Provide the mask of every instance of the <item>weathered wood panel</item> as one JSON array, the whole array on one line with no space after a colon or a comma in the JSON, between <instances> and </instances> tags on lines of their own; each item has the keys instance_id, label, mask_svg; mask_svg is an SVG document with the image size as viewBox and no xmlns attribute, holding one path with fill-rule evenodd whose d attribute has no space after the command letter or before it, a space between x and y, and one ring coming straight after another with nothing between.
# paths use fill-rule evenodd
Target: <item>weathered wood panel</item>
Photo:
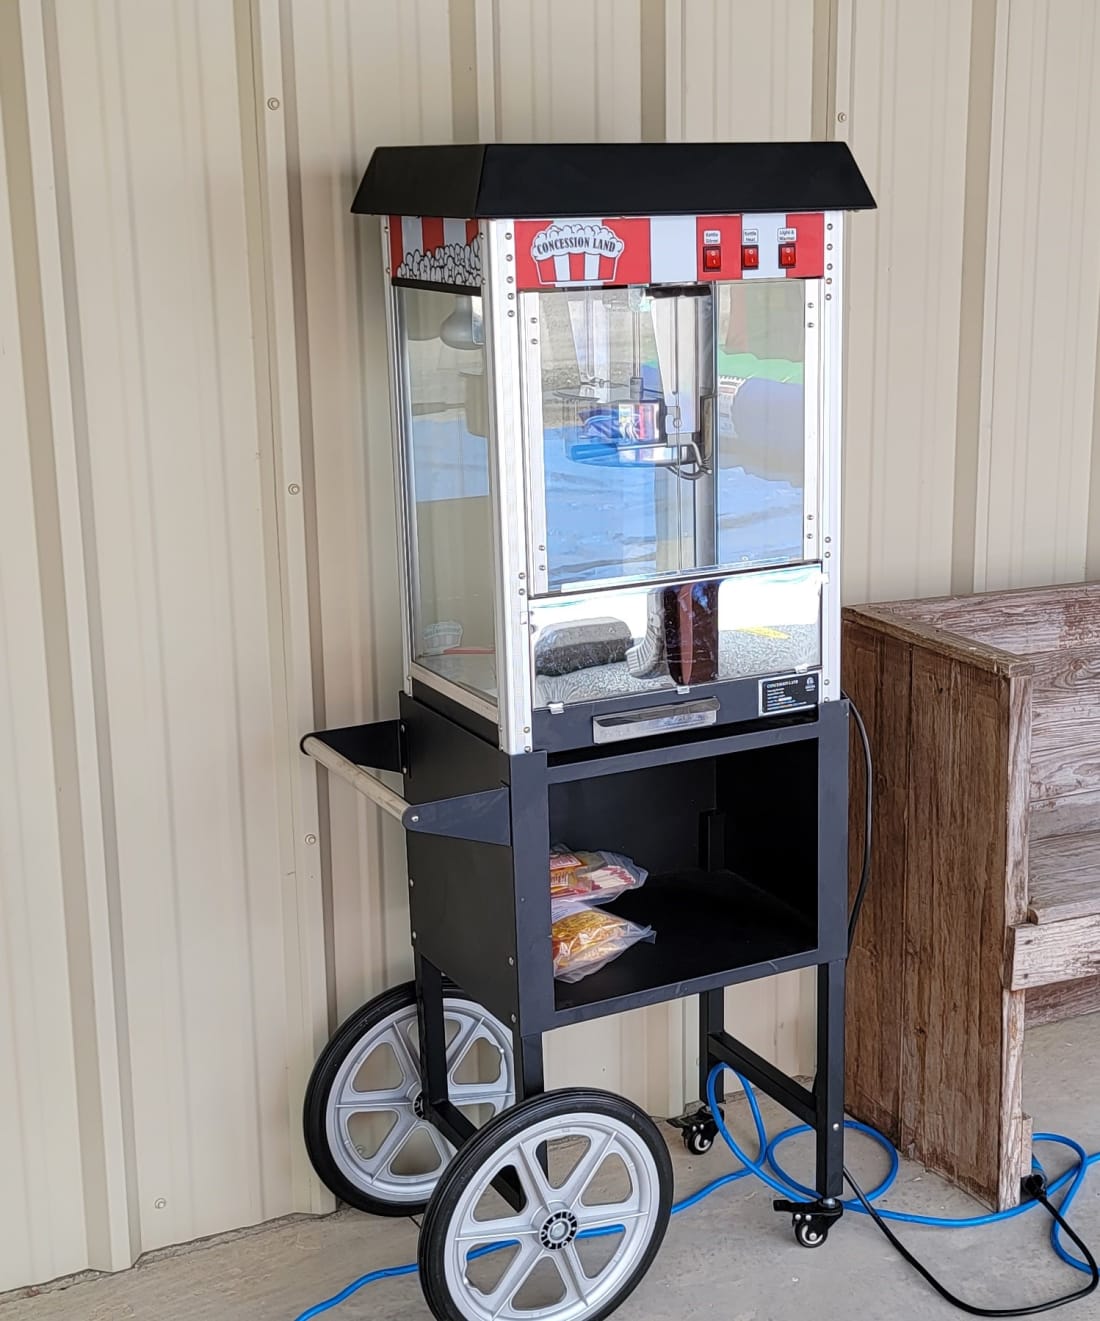
<instances>
[{"instance_id":1,"label":"weathered wood panel","mask_svg":"<svg viewBox=\"0 0 1100 1321\"><path fill-rule=\"evenodd\" d=\"M1007 988L1017 990L1100 975L1100 914L1041 925L1026 923L1016 926L1010 931L1005 960L1005 983Z\"/></svg>"},{"instance_id":2,"label":"weathered wood panel","mask_svg":"<svg viewBox=\"0 0 1100 1321\"><path fill-rule=\"evenodd\" d=\"M1030 833L1032 841L1053 836L1093 831L1100 821L1100 788L1055 798L1031 801Z\"/></svg>"},{"instance_id":3,"label":"weathered wood panel","mask_svg":"<svg viewBox=\"0 0 1100 1321\"><path fill-rule=\"evenodd\" d=\"M1031 799L1058 798L1100 790L1100 645L1070 647L1034 656L1033 735L1031 775ZM1095 610L1100 616L1100 597Z\"/></svg>"},{"instance_id":4,"label":"weathered wood panel","mask_svg":"<svg viewBox=\"0 0 1100 1321\"><path fill-rule=\"evenodd\" d=\"M1019 1179L1030 1158L1030 1127L1021 1107L1024 994L1004 989L1003 968L1005 930L1026 917L1031 683L1030 662L964 639L913 623L864 607L844 612L845 687L864 712L875 758L875 834L872 884L849 964L848 1104L850 1111L888 1133L909 1153L990 1203L1007 1207L1018 1200ZM851 819L853 885L859 869L863 806L854 768Z\"/></svg>"},{"instance_id":5,"label":"weathered wood panel","mask_svg":"<svg viewBox=\"0 0 1100 1321\"><path fill-rule=\"evenodd\" d=\"M885 603L877 607L899 617L922 622L1023 656L1061 648L1100 645L1100 582L1080 584L911 601Z\"/></svg>"},{"instance_id":6,"label":"weathered wood panel","mask_svg":"<svg viewBox=\"0 0 1100 1321\"><path fill-rule=\"evenodd\" d=\"M1088 1013L1100 1011L1100 977L1089 977L1070 982L1029 989L1026 993L1026 1026L1030 1027L1050 1022L1060 1021Z\"/></svg>"},{"instance_id":7,"label":"weathered wood panel","mask_svg":"<svg viewBox=\"0 0 1100 1321\"><path fill-rule=\"evenodd\" d=\"M843 668L845 687L865 721L874 755L874 828L870 884L848 964L847 1015L847 1102L850 1111L897 1142L900 1136L900 1061L903 1011L901 967L904 956L905 843L907 824L907 780L910 648L895 639L848 622L843 633ZM861 749L853 730L851 770L850 867L852 898L858 883L863 847L864 764Z\"/></svg>"},{"instance_id":8,"label":"weathered wood panel","mask_svg":"<svg viewBox=\"0 0 1100 1321\"><path fill-rule=\"evenodd\" d=\"M917 1157L977 1195L1003 1206L1016 1202L1024 1158L1021 1108L1023 997L1002 995L1003 934L1006 925L1023 918L1026 907L1027 678L1012 681L989 675L923 647L913 647L906 906L905 1016L909 1026L902 1039L901 1136Z\"/></svg>"},{"instance_id":9,"label":"weathered wood panel","mask_svg":"<svg viewBox=\"0 0 1100 1321\"><path fill-rule=\"evenodd\" d=\"M1100 914L1100 832L1053 836L1048 839L1032 842L1030 850L1028 921L1041 924Z\"/></svg>"}]
</instances>

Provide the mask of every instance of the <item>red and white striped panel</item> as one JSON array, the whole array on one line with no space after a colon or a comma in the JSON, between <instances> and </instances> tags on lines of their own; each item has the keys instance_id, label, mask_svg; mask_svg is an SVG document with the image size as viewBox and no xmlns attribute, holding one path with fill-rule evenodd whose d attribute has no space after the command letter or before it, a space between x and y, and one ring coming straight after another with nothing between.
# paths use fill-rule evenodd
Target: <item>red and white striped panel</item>
<instances>
[{"instance_id":1,"label":"red and white striped panel","mask_svg":"<svg viewBox=\"0 0 1100 1321\"><path fill-rule=\"evenodd\" d=\"M820 213L771 213L736 216L687 215L632 218L571 218L515 222L517 279L519 289L609 284L692 283L711 280L817 278L824 274L824 215ZM742 244L750 242L757 248L758 266L742 269ZM779 267L779 244L795 244L795 265ZM710 264L705 265L704 249L712 250Z\"/></svg>"},{"instance_id":2,"label":"red and white striped panel","mask_svg":"<svg viewBox=\"0 0 1100 1321\"><path fill-rule=\"evenodd\" d=\"M481 287L481 263L477 221L447 218L402 216L391 216L389 220L391 278L421 283Z\"/></svg>"}]
</instances>

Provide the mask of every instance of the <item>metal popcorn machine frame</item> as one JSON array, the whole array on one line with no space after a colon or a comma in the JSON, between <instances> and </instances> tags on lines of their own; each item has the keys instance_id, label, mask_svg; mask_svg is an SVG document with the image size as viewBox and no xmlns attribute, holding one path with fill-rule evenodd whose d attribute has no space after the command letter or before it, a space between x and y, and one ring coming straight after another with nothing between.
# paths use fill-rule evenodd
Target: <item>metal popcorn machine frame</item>
<instances>
[{"instance_id":1,"label":"metal popcorn machine frame","mask_svg":"<svg viewBox=\"0 0 1100 1321\"><path fill-rule=\"evenodd\" d=\"M414 980L367 1003L340 1027L317 1062L306 1100L306 1141L317 1172L333 1193L362 1209L398 1215L424 1211L419 1260L426 1298L437 1318L603 1317L643 1276L663 1237L672 1196L668 1150L652 1121L627 1100L589 1088L544 1091L542 1035L553 1028L672 999L697 996L700 1098L715 1063L726 1062L817 1130L817 1202L793 1215L798 1241L815 1247L840 1212L843 1142L843 1004L846 949L848 710L839 675L839 507L844 212L875 205L844 143L478 145L376 149L352 211L381 216L402 550L404 685L394 719L307 735L302 748L406 826ZM602 911L654 933L581 980L556 977L547 858L560 843L629 855L650 875ZM724 987L807 966L818 969L817 1078L808 1090L726 1031ZM698 1153L714 1140L712 1112L698 1108L679 1121L685 1142Z\"/></svg>"}]
</instances>

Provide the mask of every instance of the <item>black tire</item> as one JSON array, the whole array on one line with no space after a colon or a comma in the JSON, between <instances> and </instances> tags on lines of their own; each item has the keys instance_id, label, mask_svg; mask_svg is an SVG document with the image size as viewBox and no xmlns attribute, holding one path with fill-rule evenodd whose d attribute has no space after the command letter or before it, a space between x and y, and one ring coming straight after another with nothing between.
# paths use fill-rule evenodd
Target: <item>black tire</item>
<instances>
[{"instance_id":1,"label":"black tire","mask_svg":"<svg viewBox=\"0 0 1100 1321\"><path fill-rule=\"evenodd\" d=\"M339 1166L331 1150L327 1125L328 1104L331 1090L345 1060L368 1031L389 1016L416 1005L416 982L409 981L394 987L367 1002L347 1017L336 1030L319 1055L308 1082L303 1103L303 1134L308 1157L319 1179L340 1200L358 1210L379 1216L410 1216L422 1213L429 1201L390 1200L374 1195L351 1180ZM447 1002L463 1001L484 1012L479 1005L447 982L444 989Z\"/></svg>"},{"instance_id":2,"label":"black tire","mask_svg":"<svg viewBox=\"0 0 1100 1321\"><path fill-rule=\"evenodd\" d=\"M628 1100L604 1091L584 1088L559 1089L525 1101L496 1116L464 1144L441 1177L424 1216L418 1244L419 1277L426 1302L437 1321L469 1321L469 1315L458 1308L447 1283L445 1259L452 1217L464 1192L482 1165L491 1160L500 1148L540 1121L584 1113L608 1116L632 1128L652 1154L657 1173L659 1191L656 1218L650 1237L632 1272L603 1304L584 1312L584 1321L601 1321L621 1305L645 1275L661 1245L668 1225L673 1197L673 1170L668 1148L650 1117ZM552 1312L539 1312L542 1321L554 1321Z\"/></svg>"}]
</instances>

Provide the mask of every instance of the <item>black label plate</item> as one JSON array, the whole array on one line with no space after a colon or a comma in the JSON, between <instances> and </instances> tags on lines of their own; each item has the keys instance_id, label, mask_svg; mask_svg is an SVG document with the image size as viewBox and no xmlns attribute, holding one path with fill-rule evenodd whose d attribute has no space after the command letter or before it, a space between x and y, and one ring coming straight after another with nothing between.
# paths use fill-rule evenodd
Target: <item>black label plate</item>
<instances>
[{"instance_id":1,"label":"black label plate","mask_svg":"<svg viewBox=\"0 0 1100 1321\"><path fill-rule=\"evenodd\" d=\"M759 681L759 712L761 716L785 713L814 707L819 703L820 673L815 672L763 679Z\"/></svg>"}]
</instances>

